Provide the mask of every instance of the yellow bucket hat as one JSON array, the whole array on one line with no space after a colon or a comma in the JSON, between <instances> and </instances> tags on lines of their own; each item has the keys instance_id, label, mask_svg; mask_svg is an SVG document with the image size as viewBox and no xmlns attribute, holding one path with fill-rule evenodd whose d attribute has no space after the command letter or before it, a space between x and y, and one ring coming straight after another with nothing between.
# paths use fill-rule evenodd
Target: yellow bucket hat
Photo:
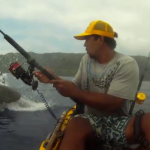
<instances>
[{"instance_id":1,"label":"yellow bucket hat","mask_svg":"<svg viewBox=\"0 0 150 150\"><path fill-rule=\"evenodd\" d=\"M85 36L86 36L90 35L95 34L108 37L112 38L117 37L117 33L113 31L113 29L108 23L101 20L95 20L91 22L85 31L85 32L74 36L75 39L80 40L85 40Z\"/></svg>"}]
</instances>

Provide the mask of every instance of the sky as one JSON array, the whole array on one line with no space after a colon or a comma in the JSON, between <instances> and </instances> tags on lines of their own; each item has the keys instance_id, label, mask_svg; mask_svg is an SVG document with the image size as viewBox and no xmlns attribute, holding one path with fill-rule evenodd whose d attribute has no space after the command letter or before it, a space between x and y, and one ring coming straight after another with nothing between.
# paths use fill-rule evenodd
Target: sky
<instances>
[{"instance_id":1,"label":"sky","mask_svg":"<svg viewBox=\"0 0 150 150\"><path fill-rule=\"evenodd\" d=\"M80 41L73 38L74 35L84 32L87 27L91 21L96 20L102 20L108 22L118 34L116 51L129 55L138 55L147 56L150 50L150 40L149 36L150 32L150 21L149 17L150 11L149 7L150 5L150 0L62 0L0 0L0 29L11 37L28 52L41 53L51 53L55 52L70 53L85 53L84 41ZM11 52L17 52L0 34L0 54L5 54Z\"/></svg>"}]
</instances>

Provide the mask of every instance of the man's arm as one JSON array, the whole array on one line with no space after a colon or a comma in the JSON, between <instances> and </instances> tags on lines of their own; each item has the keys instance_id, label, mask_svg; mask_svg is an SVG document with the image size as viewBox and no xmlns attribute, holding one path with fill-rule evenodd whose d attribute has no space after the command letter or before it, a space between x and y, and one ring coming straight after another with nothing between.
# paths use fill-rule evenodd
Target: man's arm
<instances>
[{"instance_id":1,"label":"man's arm","mask_svg":"<svg viewBox=\"0 0 150 150\"><path fill-rule=\"evenodd\" d=\"M137 88L139 76L139 69L135 60L131 59L130 59L124 63L118 70L113 79L111 83L107 93L100 93L85 91L78 89L74 95L73 94L73 98L74 98L80 101L80 102L97 109L108 111L113 111L120 107L124 102L125 99L132 100L134 100Z\"/></svg>"},{"instance_id":2,"label":"man's arm","mask_svg":"<svg viewBox=\"0 0 150 150\"><path fill-rule=\"evenodd\" d=\"M78 101L85 104L89 106L100 110L109 111L113 111L120 107L123 104L124 100L123 98L118 97L104 93L99 93L86 91L78 90L78 93L74 96L75 100L79 100Z\"/></svg>"}]
</instances>

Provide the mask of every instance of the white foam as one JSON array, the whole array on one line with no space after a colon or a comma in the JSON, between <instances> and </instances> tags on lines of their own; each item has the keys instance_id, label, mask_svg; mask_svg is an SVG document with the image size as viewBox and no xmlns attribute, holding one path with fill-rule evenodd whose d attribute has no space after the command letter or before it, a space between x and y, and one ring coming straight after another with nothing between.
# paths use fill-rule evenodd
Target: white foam
<instances>
[{"instance_id":1,"label":"white foam","mask_svg":"<svg viewBox=\"0 0 150 150\"><path fill-rule=\"evenodd\" d=\"M10 110L17 111L34 111L45 110L46 108L45 104L42 102L35 102L28 99L23 98L22 97L19 101L6 104L5 103L6 107ZM51 103L48 105L51 107L53 107L54 103L53 104Z\"/></svg>"},{"instance_id":2,"label":"white foam","mask_svg":"<svg viewBox=\"0 0 150 150\"><path fill-rule=\"evenodd\" d=\"M8 84L6 84L6 79L8 75L7 73L4 73L0 74L0 84L3 85L8 86Z\"/></svg>"},{"instance_id":3,"label":"white foam","mask_svg":"<svg viewBox=\"0 0 150 150\"><path fill-rule=\"evenodd\" d=\"M8 73L3 73L3 76L6 77L8 76Z\"/></svg>"}]
</instances>

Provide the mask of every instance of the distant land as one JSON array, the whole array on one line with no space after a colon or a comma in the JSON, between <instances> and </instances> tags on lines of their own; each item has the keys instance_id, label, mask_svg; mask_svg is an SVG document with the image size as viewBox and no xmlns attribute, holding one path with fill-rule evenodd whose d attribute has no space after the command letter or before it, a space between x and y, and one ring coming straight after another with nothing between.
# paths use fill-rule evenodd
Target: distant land
<instances>
[{"instance_id":1,"label":"distant land","mask_svg":"<svg viewBox=\"0 0 150 150\"><path fill-rule=\"evenodd\" d=\"M74 76L76 73L78 69L80 61L84 53L59 53L61 52L55 53L47 53L39 54L31 52L28 53L32 56L32 57L36 59L37 62L44 67L50 67L57 75L62 76ZM20 64L24 63L26 63L22 66L26 69L28 65L26 62L26 60L21 54L17 53L8 53L4 55L0 55L0 71L4 73L10 73L8 69L11 63L16 61L20 63ZM145 64L147 60L147 57L141 56L130 56L132 57L136 60L140 69L140 75L141 75L145 67ZM144 80L149 81L150 81L150 62L147 69L144 79Z\"/></svg>"}]
</instances>

